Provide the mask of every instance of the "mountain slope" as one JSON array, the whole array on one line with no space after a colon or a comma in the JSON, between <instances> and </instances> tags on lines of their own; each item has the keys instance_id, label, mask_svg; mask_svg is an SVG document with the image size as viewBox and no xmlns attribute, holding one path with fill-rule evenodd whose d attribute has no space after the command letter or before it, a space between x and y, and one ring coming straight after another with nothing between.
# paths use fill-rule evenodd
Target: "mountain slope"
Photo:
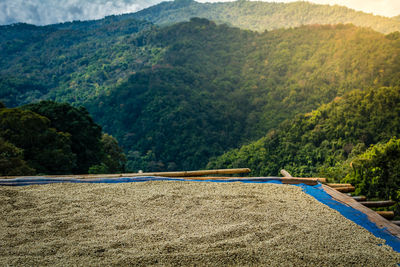
<instances>
[{"instance_id":1,"label":"mountain slope","mask_svg":"<svg viewBox=\"0 0 400 267\"><path fill-rule=\"evenodd\" d=\"M104 130L116 137L128 156L128 170L166 170L195 169L204 167L211 157L219 156L228 150L256 140L285 120L301 113L308 112L352 90L373 87L400 85L400 39L398 34L385 35L366 28L359 28L352 25L303 26L298 28L277 30L261 33L216 24L205 19L196 18L189 21L161 28L148 23L131 19L110 18L111 22L101 21L39 27L22 24L0 28L1 57L0 78L1 97L9 107L42 99L49 99L85 105Z\"/></svg>"},{"instance_id":2,"label":"mountain slope","mask_svg":"<svg viewBox=\"0 0 400 267\"><path fill-rule=\"evenodd\" d=\"M292 175L315 177L319 175L338 179L344 177L349 171L350 160L365 151L370 145L390 140L392 136L400 136L400 87L383 87L375 89L369 89L364 91L358 90L353 91L340 98L309 113L297 117L282 124L275 130L270 131L266 136L253 143L231 151L213 160L208 164L208 168L231 167L238 167L245 166L252 169L252 175L266 176L271 175L277 175L281 168L288 170Z\"/></svg>"},{"instance_id":3,"label":"mountain slope","mask_svg":"<svg viewBox=\"0 0 400 267\"><path fill-rule=\"evenodd\" d=\"M279 3L267 2L245 1L241 0L233 2L207 3L202 4L191 0L177 0L170 2L164 2L132 14L124 16L150 21L157 24L170 24L182 21L187 21L193 17L197 17L206 18L220 23L224 23L245 29L260 31L282 28L295 27L310 24L328 24L351 23L358 26L369 27L377 31L384 33L388 33L396 31L400 31L400 21L380 16L376 16L357 11L341 6L318 5L306 2Z\"/></svg>"},{"instance_id":4,"label":"mountain slope","mask_svg":"<svg viewBox=\"0 0 400 267\"><path fill-rule=\"evenodd\" d=\"M195 19L190 22L178 24L155 31L147 38L150 44L163 50L163 56L158 65L135 74L122 84L89 105L90 110L106 131L112 133L127 150L131 168L149 170L195 169L204 167L207 159L229 149L259 138L285 120L297 114L317 108L320 104L329 102L339 95L357 88L366 88L370 86L399 85L399 39L388 38L376 32L351 26L310 26L294 29L273 31L259 34L215 24L203 19Z\"/></svg>"},{"instance_id":5,"label":"mountain slope","mask_svg":"<svg viewBox=\"0 0 400 267\"><path fill-rule=\"evenodd\" d=\"M8 107L32 102L41 99L52 99L78 103L82 103L104 91L108 87L127 77L134 71L143 67L156 51L139 50L132 40L137 33L152 27L151 23L134 20L120 20L116 17L110 17L106 19L98 21L79 22L59 24L41 27L25 24L17 24L6 26L0 26L0 98Z\"/></svg>"}]
</instances>

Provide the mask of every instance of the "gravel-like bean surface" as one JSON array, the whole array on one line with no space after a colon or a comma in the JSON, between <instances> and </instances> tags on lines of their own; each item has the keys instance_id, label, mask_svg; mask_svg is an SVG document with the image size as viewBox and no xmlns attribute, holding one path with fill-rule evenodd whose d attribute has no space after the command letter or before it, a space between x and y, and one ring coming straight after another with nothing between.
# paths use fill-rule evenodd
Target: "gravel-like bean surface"
<instances>
[{"instance_id":1,"label":"gravel-like bean surface","mask_svg":"<svg viewBox=\"0 0 400 267\"><path fill-rule=\"evenodd\" d=\"M125 266L129 265L142 266L157 265L192 266L350 266L395 266L400 260L400 255L366 230L346 219L337 212L320 203L297 187L288 185L231 183L187 182L163 182L154 182L114 184L58 184L16 187L0 187L0 266L25 266Z\"/></svg>"}]
</instances>

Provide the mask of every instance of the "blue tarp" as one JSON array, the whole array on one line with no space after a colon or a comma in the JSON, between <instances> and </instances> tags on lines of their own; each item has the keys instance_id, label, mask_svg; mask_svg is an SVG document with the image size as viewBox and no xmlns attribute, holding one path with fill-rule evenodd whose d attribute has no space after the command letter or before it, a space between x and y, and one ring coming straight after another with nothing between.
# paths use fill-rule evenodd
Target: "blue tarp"
<instances>
[{"instance_id":1,"label":"blue tarp","mask_svg":"<svg viewBox=\"0 0 400 267\"><path fill-rule=\"evenodd\" d=\"M312 196L320 202L337 211L343 216L361 226L369 231L377 237L381 238L386 240L386 244L392 247L395 251L400 252L400 239L389 232L384 228L380 228L374 223L370 221L367 215L362 212L344 204L333 199L323 188L320 184L315 186L308 186L303 184L297 185L302 187L304 192Z\"/></svg>"},{"instance_id":2,"label":"blue tarp","mask_svg":"<svg viewBox=\"0 0 400 267\"><path fill-rule=\"evenodd\" d=\"M366 229L376 236L385 240L387 245L391 246L395 251L400 252L400 239L389 233L386 229L382 229L376 226L376 224L370 221L367 215L353 208L335 200L326 192L320 184L314 186L310 186L303 184L296 185L297 186L301 187L304 192L314 197L315 199L340 213L345 217ZM187 181L210 182L217 182L221 183L232 182L255 183L272 183L281 184L281 181L277 180L271 180L271 178L261 179L260 178L254 179L250 178L246 179L236 179L234 178L226 180L186 180L182 178L144 177L114 178L106 178L89 180L64 178L29 177L5 180L7 179L0 179L0 185L24 186L25 185L59 183L121 183L136 182L159 181Z\"/></svg>"}]
</instances>

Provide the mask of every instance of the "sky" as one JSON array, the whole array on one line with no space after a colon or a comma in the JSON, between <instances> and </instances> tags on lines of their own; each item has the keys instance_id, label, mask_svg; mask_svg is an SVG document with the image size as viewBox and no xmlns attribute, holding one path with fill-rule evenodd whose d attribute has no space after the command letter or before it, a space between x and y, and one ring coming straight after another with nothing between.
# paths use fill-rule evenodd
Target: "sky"
<instances>
[{"instance_id":1,"label":"sky","mask_svg":"<svg viewBox=\"0 0 400 267\"><path fill-rule=\"evenodd\" d=\"M44 25L67 21L78 20L100 19L108 15L135 12L160 2L162 0L0 0L0 25L22 22L38 25ZM400 15L400 0L309 0L312 2L320 4L343 5L353 9L384 16L390 17ZM270 2L292 2L295 0L270 0ZM196 0L199 2L218 2L208 0ZM220 0L219 2L225 2L230 0Z\"/></svg>"}]
</instances>

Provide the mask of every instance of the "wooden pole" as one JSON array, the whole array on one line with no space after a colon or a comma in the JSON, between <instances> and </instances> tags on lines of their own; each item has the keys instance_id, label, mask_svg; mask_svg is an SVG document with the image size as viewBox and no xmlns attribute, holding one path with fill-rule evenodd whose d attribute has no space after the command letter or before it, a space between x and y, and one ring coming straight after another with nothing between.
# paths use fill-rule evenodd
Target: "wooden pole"
<instances>
[{"instance_id":1,"label":"wooden pole","mask_svg":"<svg viewBox=\"0 0 400 267\"><path fill-rule=\"evenodd\" d=\"M378 211L375 213L377 213L381 216L387 219L389 219L389 220L394 218L394 212L392 211Z\"/></svg>"},{"instance_id":2,"label":"wooden pole","mask_svg":"<svg viewBox=\"0 0 400 267\"><path fill-rule=\"evenodd\" d=\"M242 168L238 169L226 169L208 170L190 171L170 172L149 173L136 174L139 176L153 176L172 177L182 177L201 176L210 175L231 174L237 174L248 173L252 171L248 168Z\"/></svg>"},{"instance_id":3,"label":"wooden pole","mask_svg":"<svg viewBox=\"0 0 400 267\"><path fill-rule=\"evenodd\" d=\"M365 196L352 196L353 199L359 202L362 201L366 201L367 199L367 197Z\"/></svg>"},{"instance_id":4,"label":"wooden pole","mask_svg":"<svg viewBox=\"0 0 400 267\"><path fill-rule=\"evenodd\" d=\"M185 180L218 180L222 181L226 180L241 181L270 181L274 180L276 181L280 181L284 184L299 184L301 183L309 185L315 185L319 182L318 178L313 178L281 177L167 177L169 178L173 178ZM88 181L97 181L105 177L91 178L87 177L83 179L71 177L53 177L49 178L43 177L34 177L26 179L26 177L22 178L16 179L0 179L0 185L15 185L26 184L24 185L32 184L36 184L40 182L44 183L53 181L64 182L68 182L72 180ZM120 177L104 178L112 180L122 178Z\"/></svg>"},{"instance_id":5,"label":"wooden pole","mask_svg":"<svg viewBox=\"0 0 400 267\"><path fill-rule=\"evenodd\" d=\"M283 184L300 184L302 183L308 185L317 185L318 183L318 178L305 178L287 177L283 177L281 181L282 181Z\"/></svg>"},{"instance_id":6,"label":"wooden pole","mask_svg":"<svg viewBox=\"0 0 400 267\"><path fill-rule=\"evenodd\" d=\"M303 183L309 185L314 185L318 184L318 178L311 178L283 177L182 177L183 179L188 180L228 180L249 181L249 180L256 181L266 181L275 180L280 181L284 184L298 184Z\"/></svg>"},{"instance_id":7,"label":"wooden pole","mask_svg":"<svg viewBox=\"0 0 400 267\"><path fill-rule=\"evenodd\" d=\"M285 170L283 169L279 172L285 177L292 177L292 175L288 172Z\"/></svg>"},{"instance_id":8,"label":"wooden pole","mask_svg":"<svg viewBox=\"0 0 400 267\"><path fill-rule=\"evenodd\" d=\"M188 171L166 172L160 172L138 173L111 174L82 175L57 175L39 176L46 178L65 178L84 179L107 178L112 178L135 177L151 176L170 177L188 177L209 175L232 174L236 174L249 173L251 170L248 168L241 168L237 169L226 169L208 170ZM0 177L0 179L28 178L35 178L35 176L3 176L5 177Z\"/></svg>"},{"instance_id":9,"label":"wooden pole","mask_svg":"<svg viewBox=\"0 0 400 267\"><path fill-rule=\"evenodd\" d=\"M333 188L342 187L347 187L352 186L351 184L337 183L327 183L327 185Z\"/></svg>"},{"instance_id":10,"label":"wooden pole","mask_svg":"<svg viewBox=\"0 0 400 267\"><path fill-rule=\"evenodd\" d=\"M325 178L315 177L317 178L308 178L304 177L303 179L316 179L321 183L326 184L327 183L327 179Z\"/></svg>"},{"instance_id":11,"label":"wooden pole","mask_svg":"<svg viewBox=\"0 0 400 267\"><path fill-rule=\"evenodd\" d=\"M387 200L383 201L360 201L359 203L367 207L388 207L396 204L396 202L391 200Z\"/></svg>"},{"instance_id":12,"label":"wooden pole","mask_svg":"<svg viewBox=\"0 0 400 267\"><path fill-rule=\"evenodd\" d=\"M339 187L333 188L336 190L342 193L354 192L355 191L355 187L353 186L349 186L347 187Z\"/></svg>"},{"instance_id":13,"label":"wooden pole","mask_svg":"<svg viewBox=\"0 0 400 267\"><path fill-rule=\"evenodd\" d=\"M322 183L326 183L327 181L327 179L326 178L322 178L308 177L301 177L301 179L308 179L312 180L317 179L318 182ZM293 177L290 173L283 169L279 172L286 178L291 178ZM300 177L295 177L298 178L300 179Z\"/></svg>"}]
</instances>

